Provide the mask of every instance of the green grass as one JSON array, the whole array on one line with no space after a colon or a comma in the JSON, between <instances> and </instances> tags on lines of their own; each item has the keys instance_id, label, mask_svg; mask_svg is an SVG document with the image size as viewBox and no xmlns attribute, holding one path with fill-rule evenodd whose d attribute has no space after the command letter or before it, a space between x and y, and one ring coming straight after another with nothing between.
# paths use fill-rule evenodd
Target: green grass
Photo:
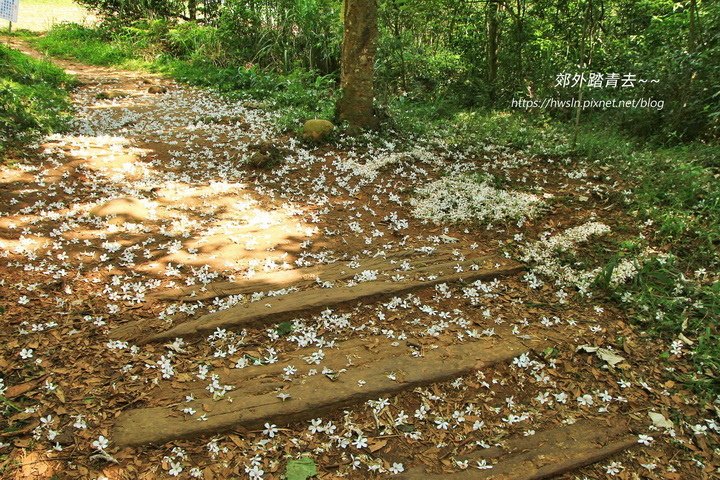
<instances>
[{"instance_id":1,"label":"green grass","mask_svg":"<svg viewBox=\"0 0 720 480\"><path fill-rule=\"evenodd\" d=\"M91 65L127 67L127 63L135 61L138 57L138 51L148 46L132 41L129 35L121 41L111 42L109 37L100 30L73 24L63 24L53 27L46 35L30 38L31 43L45 53L56 57L76 59Z\"/></svg>"},{"instance_id":2,"label":"green grass","mask_svg":"<svg viewBox=\"0 0 720 480\"><path fill-rule=\"evenodd\" d=\"M65 126L70 114L70 104L67 90L72 87L74 80L57 67L48 62L36 60L0 44L0 159L4 158L12 149L18 149L42 134L60 130Z\"/></svg>"}]
</instances>

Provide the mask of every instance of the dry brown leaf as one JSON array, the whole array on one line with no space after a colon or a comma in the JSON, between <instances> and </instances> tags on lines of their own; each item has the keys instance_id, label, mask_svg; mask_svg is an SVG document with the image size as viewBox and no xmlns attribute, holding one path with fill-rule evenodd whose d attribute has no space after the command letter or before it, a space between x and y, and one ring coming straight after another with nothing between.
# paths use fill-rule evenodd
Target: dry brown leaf
<instances>
[{"instance_id":1,"label":"dry brown leaf","mask_svg":"<svg viewBox=\"0 0 720 480\"><path fill-rule=\"evenodd\" d=\"M39 384L41 380L45 378L44 376L39 378L32 380L19 384L10 386L7 388L4 396L7 398L12 399L35 389Z\"/></svg>"},{"instance_id":2,"label":"dry brown leaf","mask_svg":"<svg viewBox=\"0 0 720 480\"><path fill-rule=\"evenodd\" d=\"M58 387L54 391L54 393L61 403L65 403L65 397L64 393L62 389Z\"/></svg>"},{"instance_id":3,"label":"dry brown leaf","mask_svg":"<svg viewBox=\"0 0 720 480\"><path fill-rule=\"evenodd\" d=\"M369 443L369 449L372 453L376 452L381 449L387 445L388 441L387 439L380 439L376 440L371 440Z\"/></svg>"}]
</instances>

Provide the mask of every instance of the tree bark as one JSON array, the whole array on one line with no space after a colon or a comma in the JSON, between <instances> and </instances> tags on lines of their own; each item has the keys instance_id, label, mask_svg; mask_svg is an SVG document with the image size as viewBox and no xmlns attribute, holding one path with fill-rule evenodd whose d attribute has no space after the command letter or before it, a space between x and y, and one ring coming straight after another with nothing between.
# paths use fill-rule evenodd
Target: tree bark
<instances>
[{"instance_id":1,"label":"tree bark","mask_svg":"<svg viewBox=\"0 0 720 480\"><path fill-rule=\"evenodd\" d=\"M188 0L187 4L188 12L188 17L190 21L195 21L197 17L197 0Z\"/></svg>"},{"instance_id":2,"label":"tree bark","mask_svg":"<svg viewBox=\"0 0 720 480\"><path fill-rule=\"evenodd\" d=\"M400 60L401 76L402 88L404 92L408 91L406 62L405 61L403 40L401 30L401 10L398 2L393 2L395 16L393 28L396 44Z\"/></svg>"},{"instance_id":3,"label":"tree bark","mask_svg":"<svg viewBox=\"0 0 720 480\"><path fill-rule=\"evenodd\" d=\"M487 7L488 41L487 47L488 69L488 80L490 96L490 100L494 106L496 100L496 87L498 67L498 21L497 23L498 4L496 0L490 0Z\"/></svg>"},{"instance_id":4,"label":"tree bark","mask_svg":"<svg viewBox=\"0 0 720 480\"><path fill-rule=\"evenodd\" d=\"M690 53L694 53L696 49L697 41L697 31L696 24L697 8L697 4L696 0L690 0L689 9L689 28L688 49Z\"/></svg>"},{"instance_id":5,"label":"tree bark","mask_svg":"<svg viewBox=\"0 0 720 480\"><path fill-rule=\"evenodd\" d=\"M378 127L378 120L375 114L373 105L374 95L373 77L374 73L374 62L377 46L378 31L377 18L377 0L344 0L344 32L341 57L341 85L342 93L337 105L338 118L342 121L348 121L352 134L364 129L374 129Z\"/></svg>"}]
</instances>

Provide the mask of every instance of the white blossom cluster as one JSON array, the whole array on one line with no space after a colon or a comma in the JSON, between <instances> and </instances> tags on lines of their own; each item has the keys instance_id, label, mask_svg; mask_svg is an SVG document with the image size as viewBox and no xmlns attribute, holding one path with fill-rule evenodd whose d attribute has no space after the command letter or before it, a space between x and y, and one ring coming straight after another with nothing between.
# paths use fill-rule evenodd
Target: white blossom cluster
<instances>
[{"instance_id":1,"label":"white blossom cluster","mask_svg":"<svg viewBox=\"0 0 720 480\"><path fill-rule=\"evenodd\" d=\"M616 287L623 284L632 279L638 274L638 261L634 259L622 258L614 268L611 275L610 282L609 282L612 287Z\"/></svg>"},{"instance_id":2,"label":"white blossom cluster","mask_svg":"<svg viewBox=\"0 0 720 480\"><path fill-rule=\"evenodd\" d=\"M539 241L523 245L520 258L531 265L531 273L525 277L533 287L543 285L536 275L540 275L554 280L557 286L574 286L582 293L586 292L599 270L583 271L561 261L560 255L567 252L573 252L578 244L584 243L594 236L604 235L610 232L610 228L606 225L598 222L589 222L582 225L570 228L561 233L554 236L547 236Z\"/></svg>"},{"instance_id":3,"label":"white blossom cluster","mask_svg":"<svg viewBox=\"0 0 720 480\"><path fill-rule=\"evenodd\" d=\"M520 192L514 192L498 189L485 182L480 182L466 175L444 177L430 183L418 189L415 197L411 200L411 204L414 208L413 212L416 217L436 223L476 222L487 223L509 220L523 220L534 217L545 203L537 196L532 194Z\"/></svg>"}]
</instances>

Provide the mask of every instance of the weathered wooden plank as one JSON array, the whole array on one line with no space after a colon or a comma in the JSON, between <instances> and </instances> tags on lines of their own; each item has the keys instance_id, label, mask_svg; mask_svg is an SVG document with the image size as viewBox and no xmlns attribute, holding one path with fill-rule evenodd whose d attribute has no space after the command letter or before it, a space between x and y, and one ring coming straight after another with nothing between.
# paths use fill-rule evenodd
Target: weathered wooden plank
<instances>
[{"instance_id":1,"label":"weathered wooden plank","mask_svg":"<svg viewBox=\"0 0 720 480\"><path fill-rule=\"evenodd\" d=\"M362 282L356 285L331 288L318 288L294 292L283 296L265 298L259 301L244 304L201 316L155 334L148 335L148 321L133 322L120 326L110 333L110 338L132 341L142 344L158 341L167 341L175 338L210 334L218 328L237 329L249 326L278 321L289 316L297 315L303 312L383 295L398 294L445 282L498 278L517 273L523 269L522 265L511 260L493 257L481 258L432 264L408 272L413 278L399 281L381 280Z\"/></svg>"},{"instance_id":2,"label":"weathered wooden plank","mask_svg":"<svg viewBox=\"0 0 720 480\"><path fill-rule=\"evenodd\" d=\"M173 440L224 431L238 427L255 428L269 421L279 425L316 417L324 413L381 396L390 395L422 385L454 378L495 363L507 361L531 349L543 349L548 343L540 340L521 340L509 335L504 338L495 337L467 343L437 348L423 347L422 358L412 356L414 348L403 342L393 342L383 337L372 339L357 339L340 344L337 348L324 350L325 358L318 364L309 364L301 358L309 354L307 349L280 363L268 366L255 366L237 370L222 377L221 384L237 385L237 390L233 390L217 401L211 398L202 385L192 383L187 390L171 391L165 390L154 400L166 402L181 401L180 404L130 410L119 415L112 434L115 445L124 446L152 443L159 444ZM288 365L294 365L298 371L291 382L283 381L281 369ZM332 379L320 373L326 367L335 372ZM181 400L191 393L197 399L188 403ZM188 407L196 409L195 416L181 411ZM278 397L279 391L290 396L285 401ZM311 368L317 372L309 376Z\"/></svg>"},{"instance_id":3,"label":"weathered wooden plank","mask_svg":"<svg viewBox=\"0 0 720 480\"><path fill-rule=\"evenodd\" d=\"M405 480L536 480L552 478L602 460L637 445L637 437L631 434L628 428L624 423L616 421L609 425L601 421L581 420L572 425L565 425L539 432L529 437L521 436L508 439L502 447L494 447L464 455L458 455L457 458L471 461L468 469L452 473L429 473L421 467L412 469L398 478ZM485 469L476 468L477 462L484 462L493 468Z\"/></svg>"},{"instance_id":4,"label":"weathered wooden plank","mask_svg":"<svg viewBox=\"0 0 720 480\"><path fill-rule=\"evenodd\" d=\"M388 255L360 259L352 265L350 261L337 261L333 263L278 271L257 273L249 278L244 278L231 282L213 282L206 285L196 285L176 288L147 295L147 300L158 300L191 302L220 297L286 288L290 286L302 287L314 285L318 280L325 282L334 282L348 280L364 270L376 270L380 278L396 273L402 260L410 260L413 268L424 267L431 264L450 260L456 250L442 249L430 255L418 257L419 253L411 250L398 252ZM467 255L473 252L457 252Z\"/></svg>"}]
</instances>

